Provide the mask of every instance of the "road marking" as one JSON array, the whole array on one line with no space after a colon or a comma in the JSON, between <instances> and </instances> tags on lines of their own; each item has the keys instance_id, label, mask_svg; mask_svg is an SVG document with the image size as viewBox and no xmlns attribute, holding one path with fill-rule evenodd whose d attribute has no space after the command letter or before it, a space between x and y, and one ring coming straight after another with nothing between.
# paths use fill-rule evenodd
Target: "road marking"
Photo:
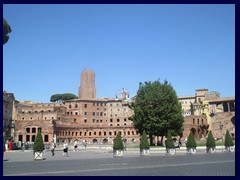
<instances>
[{"instance_id":1,"label":"road marking","mask_svg":"<svg viewBox=\"0 0 240 180\"><path fill-rule=\"evenodd\" d=\"M106 166L119 165L127 165L129 163L120 163L118 164L99 164L99 166Z\"/></svg>"},{"instance_id":2,"label":"road marking","mask_svg":"<svg viewBox=\"0 0 240 180\"><path fill-rule=\"evenodd\" d=\"M226 163L235 162L235 160L230 160L226 161L220 161L206 162L194 163L178 164L160 165L141 166L139 166L124 167L108 168L94 169L76 170L60 171L42 172L38 172L24 173L8 174L3 176L23 176L40 175L48 175L61 174L68 173L85 172L100 171L121 170L138 169L155 168L170 167L181 166L198 165L207 164L211 164Z\"/></svg>"}]
</instances>

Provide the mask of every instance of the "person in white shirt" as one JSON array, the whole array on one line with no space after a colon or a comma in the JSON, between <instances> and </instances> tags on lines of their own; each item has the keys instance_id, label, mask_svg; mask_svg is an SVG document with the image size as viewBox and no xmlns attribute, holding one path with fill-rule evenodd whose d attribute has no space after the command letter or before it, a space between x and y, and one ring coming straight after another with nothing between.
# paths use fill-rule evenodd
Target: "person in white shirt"
<instances>
[{"instance_id":1,"label":"person in white shirt","mask_svg":"<svg viewBox=\"0 0 240 180\"><path fill-rule=\"evenodd\" d=\"M78 151L77 146L78 148L77 143L78 143L76 139L74 142L74 151Z\"/></svg>"}]
</instances>

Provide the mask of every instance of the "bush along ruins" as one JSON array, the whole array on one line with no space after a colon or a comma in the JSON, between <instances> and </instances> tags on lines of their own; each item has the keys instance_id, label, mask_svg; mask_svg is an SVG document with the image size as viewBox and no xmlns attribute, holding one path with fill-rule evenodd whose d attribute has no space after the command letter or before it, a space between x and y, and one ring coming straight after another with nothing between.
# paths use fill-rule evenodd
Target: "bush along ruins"
<instances>
[{"instance_id":1,"label":"bush along ruins","mask_svg":"<svg viewBox=\"0 0 240 180\"><path fill-rule=\"evenodd\" d=\"M114 157L122 157L123 155L123 151L124 147L123 142L119 131L118 133L115 140L113 145L113 149Z\"/></svg>"},{"instance_id":2,"label":"bush along ruins","mask_svg":"<svg viewBox=\"0 0 240 180\"><path fill-rule=\"evenodd\" d=\"M145 131L143 131L143 132L140 143L140 155L144 155L143 156L151 154L150 153L150 146L148 140L147 135Z\"/></svg>"},{"instance_id":3,"label":"bush along ruins","mask_svg":"<svg viewBox=\"0 0 240 180\"><path fill-rule=\"evenodd\" d=\"M210 131L208 135L207 142L206 143L206 147L207 153L215 153L215 150L216 144L212 134L212 131Z\"/></svg>"}]
</instances>

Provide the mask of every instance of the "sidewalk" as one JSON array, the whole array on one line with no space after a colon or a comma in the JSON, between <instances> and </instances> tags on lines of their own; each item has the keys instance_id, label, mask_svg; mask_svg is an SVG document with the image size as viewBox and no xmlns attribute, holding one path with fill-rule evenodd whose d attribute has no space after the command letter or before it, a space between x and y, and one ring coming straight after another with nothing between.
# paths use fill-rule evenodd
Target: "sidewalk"
<instances>
[{"instance_id":1,"label":"sidewalk","mask_svg":"<svg viewBox=\"0 0 240 180\"><path fill-rule=\"evenodd\" d=\"M55 156L52 156L51 151L49 150L45 150L43 156L46 160L58 160L87 159L109 158L113 158L113 150L108 148L104 149L88 148L85 150L79 149L81 150L77 151L69 150L69 157L63 157L62 155L63 153L61 149L57 149L55 152ZM4 161L7 162L30 161L34 161L33 158L33 151L31 150L17 150L13 151L6 151L4 154ZM127 149L124 153L124 157L122 158L134 157L138 157L140 156L140 152L139 148L127 148ZM166 156L166 149L163 147L159 147L154 148L150 148L150 155L148 156ZM186 155L186 147L181 147L180 149L176 149L176 155ZM197 147L197 154L202 154L206 153L206 147ZM222 146L217 146L216 149L216 153L222 153Z\"/></svg>"},{"instance_id":2,"label":"sidewalk","mask_svg":"<svg viewBox=\"0 0 240 180\"><path fill-rule=\"evenodd\" d=\"M62 160L81 159L102 158L108 158L112 157L112 153L110 153L103 151L93 151L89 150L83 151L79 151L73 152L75 151L69 151L69 156L67 157L63 157L63 152L61 151L55 151L55 156L52 156L52 154L50 150L46 150L43 152L43 156L45 160ZM19 150L15 151L8 151L4 153L4 161L18 162L19 161L34 161L33 156L33 152L32 150L20 151L22 150Z\"/></svg>"}]
</instances>

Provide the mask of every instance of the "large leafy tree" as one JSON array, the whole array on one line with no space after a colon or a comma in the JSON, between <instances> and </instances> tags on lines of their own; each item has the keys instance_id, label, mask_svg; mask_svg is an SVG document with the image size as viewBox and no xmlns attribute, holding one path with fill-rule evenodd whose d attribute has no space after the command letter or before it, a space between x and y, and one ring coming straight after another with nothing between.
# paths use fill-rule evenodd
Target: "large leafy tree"
<instances>
[{"instance_id":1,"label":"large leafy tree","mask_svg":"<svg viewBox=\"0 0 240 180\"><path fill-rule=\"evenodd\" d=\"M66 93L64 94L55 94L51 96L50 101L51 102L61 102L67 100L75 99L79 98L75 95L70 93Z\"/></svg>"},{"instance_id":2,"label":"large leafy tree","mask_svg":"<svg viewBox=\"0 0 240 180\"><path fill-rule=\"evenodd\" d=\"M172 86L166 80L161 84L159 80L153 81L155 82L150 82L140 83L138 91L134 102L130 106L134 111L134 115L130 118L134 123L135 128L141 133L145 130L149 136L150 140L150 144L153 144L153 140L152 137L153 135L162 137L161 144L164 136L166 136L168 131L170 130L172 135L182 135L183 130L182 126L183 122L182 109L181 105L178 100L176 93Z\"/></svg>"},{"instance_id":3,"label":"large leafy tree","mask_svg":"<svg viewBox=\"0 0 240 180\"><path fill-rule=\"evenodd\" d=\"M8 42L9 38L9 35L7 34L11 33L11 28L7 21L3 18L3 45Z\"/></svg>"}]
</instances>

